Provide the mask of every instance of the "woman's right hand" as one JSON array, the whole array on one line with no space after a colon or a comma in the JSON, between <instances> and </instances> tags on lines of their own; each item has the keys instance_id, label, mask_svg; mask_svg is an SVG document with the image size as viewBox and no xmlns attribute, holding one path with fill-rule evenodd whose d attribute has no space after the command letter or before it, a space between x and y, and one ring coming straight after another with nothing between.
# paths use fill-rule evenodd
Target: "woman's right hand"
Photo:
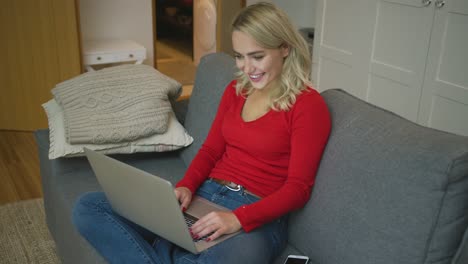
<instances>
[{"instance_id":1,"label":"woman's right hand","mask_svg":"<svg viewBox=\"0 0 468 264\"><path fill-rule=\"evenodd\" d=\"M188 208L192 199L192 194L190 190L188 188L184 187L179 187L174 190L177 199L181 205L181 210L184 211Z\"/></svg>"}]
</instances>

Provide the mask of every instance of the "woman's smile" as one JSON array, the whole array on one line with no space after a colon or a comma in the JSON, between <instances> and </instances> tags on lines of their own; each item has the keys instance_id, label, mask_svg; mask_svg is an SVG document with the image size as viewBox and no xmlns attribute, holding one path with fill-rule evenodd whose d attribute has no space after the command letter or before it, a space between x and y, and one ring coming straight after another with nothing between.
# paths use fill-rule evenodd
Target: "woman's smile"
<instances>
[{"instance_id":1,"label":"woman's smile","mask_svg":"<svg viewBox=\"0 0 468 264\"><path fill-rule=\"evenodd\" d=\"M287 48L282 47L270 49L260 46L251 36L239 31L233 31L232 35L233 47L237 66L247 77L248 75L251 85L256 89L267 90L271 88L281 75L283 66L284 58L288 55L289 51Z\"/></svg>"},{"instance_id":2,"label":"woman's smile","mask_svg":"<svg viewBox=\"0 0 468 264\"><path fill-rule=\"evenodd\" d=\"M260 82L265 73L260 73L262 74L249 74L249 77L252 82Z\"/></svg>"}]
</instances>

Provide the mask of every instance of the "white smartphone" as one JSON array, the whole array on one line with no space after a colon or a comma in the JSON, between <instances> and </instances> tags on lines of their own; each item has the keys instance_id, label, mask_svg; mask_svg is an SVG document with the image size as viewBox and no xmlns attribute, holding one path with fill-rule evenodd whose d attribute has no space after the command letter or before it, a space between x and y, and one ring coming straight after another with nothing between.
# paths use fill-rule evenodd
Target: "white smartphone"
<instances>
[{"instance_id":1,"label":"white smartphone","mask_svg":"<svg viewBox=\"0 0 468 264\"><path fill-rule=\"evenodd\" d=\"M309 257L300 255L289 255L284 263L285 264L307 264L309 260Z\"/></svg>"}]
</instances>

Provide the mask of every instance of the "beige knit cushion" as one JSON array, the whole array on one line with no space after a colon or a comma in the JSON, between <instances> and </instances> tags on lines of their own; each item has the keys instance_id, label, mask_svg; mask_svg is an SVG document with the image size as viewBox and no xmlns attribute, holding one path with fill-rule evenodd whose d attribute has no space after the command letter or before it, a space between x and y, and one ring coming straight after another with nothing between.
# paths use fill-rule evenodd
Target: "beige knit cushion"
<instances>
[{"instance_id":1,"label":"beige knit cushion","mask_svg":"<svg viewBox=\"0 0 468 264\"><path fill-rule=\"evenodd\" d=\"M68 157L84 155L84 147L106 154L124 153L145 152L159 152L175 150L189 145L193 142L193 138L189 135L181 124L177 120L172 110L169 115L168 128L166 132L162 134L157 134L130 142L124 142L109 144L70 144L65 141L65 132L63 118L63 111L53 98L52 100L42 105L48 117L50 146L49 149L49 159L53 159L61 157Z\"/></svg>"},{"instance_id":2,"label":"beige knit cushion","mask_svg":"<svg viewBox=\"0 0 468 264\"><path fill-rule=\"evenodd\" d=\"M126 64L107 68L93 72L88 72L59 84L52 90L53 95L63 110L64 114L65 136L68 143L73 144L102 144L132 141L140 138L163 133L167 130L169 115L172 110L170 100L177 98L182 91L180 83L162 74L150 66L145 65Z\"/></svg>"}]
</instances>

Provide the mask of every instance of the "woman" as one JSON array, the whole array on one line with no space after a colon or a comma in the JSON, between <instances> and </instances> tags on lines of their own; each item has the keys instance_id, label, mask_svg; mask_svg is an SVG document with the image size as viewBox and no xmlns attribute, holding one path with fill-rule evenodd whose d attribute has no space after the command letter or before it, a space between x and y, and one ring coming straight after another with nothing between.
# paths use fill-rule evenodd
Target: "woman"
<instances>
[{"instance_id":1,"label":"woman","mask_svg":"<svg viewBox=\"0 0 468 264\"><path fill-rule=\"evenodd\" d=\"M227 86L220 103L218 111L206 140L189 167L184 177L176 186L175 193L183 210L189 207L194 193L232 210L209 213L192 225L191 232L194 238L207 236L206 241L215 240L220 236L242 230L239 234L199 254L195 255L143 230L127 220L113 213L102 193L85 194L77 203L74 212L74 221L81 234L88 239L106 259L113 263L270 263L283 249L287 240L287 216L290 211L303 207L309 199L315 176L330 130L330 116L325 103L319 94L311 88L309 81L311 61L306 42L293 27L284 12L271 4L259 3L246 8L237 16L232 25L232 38L236 64L239 69L236 79Z\"/></svg>"}]
</instances>

